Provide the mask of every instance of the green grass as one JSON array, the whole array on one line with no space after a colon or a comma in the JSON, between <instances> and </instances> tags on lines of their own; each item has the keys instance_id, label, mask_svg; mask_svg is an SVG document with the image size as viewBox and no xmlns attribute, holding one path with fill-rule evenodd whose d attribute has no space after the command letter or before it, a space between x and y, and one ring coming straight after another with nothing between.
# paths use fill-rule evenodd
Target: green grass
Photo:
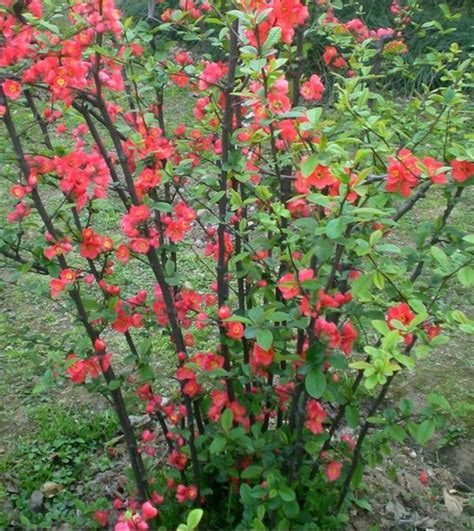
<instances>
[{"instance_id":1,"label":"green grass","mask_svg":"<svg viewBox=\"0 0 474 531\"><path fill-rule=\"evenodd\" d=\"M474 418L472 414L474 407L474 389L472 385L474 378L474 361L472 343L472 337L457 330L448 332L450 342L435 349L430 356L418 361L414 373L407 372L394 388L394 395L400 397L407 396L421 397L435 391L445 396L452 406L456 421L469 438L474 437ZM434 187L423 201L419 202L414 212L414 216L403 220L396 239L403 242L413 242L417 231L423 224L434 222L444 209L444 200L439 187ZM474 191L467 188L451 215L450 224L455 230L465 233L472 233L474 228L474 211L472 207ZM442 299L443 304L452 309L458 308L472 318L474 314L474 290L466 288L455 282Z\"/></svg>"},{"instance_id":2,"label":"green grass","mask_svg":"<svg viewBox=\"0 0 474 531\"><path fill-rule=\"evenodd\" d=\"M100 485L96 492L89 491L93 487L87 483L98 473L111 468L112 463L103 445L117 433L117 422L113 413L109 411L97 411L90 407L72 404L67 405L48 404L26 406L26 415L29 427L28 433L18 438L15 448L0 461L0 473L3 478L3 487L0 491L0 507L4 507L0 514L0 526L3 528L11 524L21 525L24 529L38 526L47 527L66 521L71 525L83 525L88 521L84 519L89 509L100 506L107 507L107 502L102 496L105 485ZM30 507L30 498L33 491L41 490L48 481L57 484L58 492L51 498L45 497L45 514L33 513ZM88 509L84 502L87 498L94 501ZM82 490L77 489L78 483L83 486Z\"/></svg>"}]
</instances>

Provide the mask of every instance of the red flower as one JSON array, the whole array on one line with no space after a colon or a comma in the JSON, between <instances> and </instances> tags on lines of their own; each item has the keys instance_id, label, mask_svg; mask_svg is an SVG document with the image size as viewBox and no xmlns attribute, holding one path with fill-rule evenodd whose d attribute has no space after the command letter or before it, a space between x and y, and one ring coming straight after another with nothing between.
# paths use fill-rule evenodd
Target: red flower
<instances>
[{"instance_id":1,"label":"red flower","mask_svg":"<svg viewBox=\"0 0 474 531\"><path fill-rule=\"evenodd\" d=\"M51 279L50 284L50 289L51 297L55 298L60 293L64 290L65 286L65 284L63 280L59 279Z\"/></svg>"},{"instance_id":2,"label":"red flower","mask_svg":"<svg viewBox=\"0 0 474 531\"><path fill-rule=\"evenodd\" d=\"M351 321L347 321L342 327L341 342L341 349L346 355L350 354L352 350L352 346L354 342L358 337L358 333Z\"/></svg>"},{"instance_id":3,"label":"red flower","mask_svg":"<svg viewBox=\"0 0 474 531\"><path fill-rule=\"evenodd\" d=\"M308 81L304 83L301 87L300 92L301 96L306 100L320 100L324 91L324 86L322 83L320 78L315 74L313 74Z\"/></svg>"},{"instance_id":4,"label":"red flower","mask_svg":"<svg viewBox=\"0 0 474 531\"><path fill-rule=\"evenodd\" d=\"M272 112L276 114L280 114L288 112L291 110L291 102L288 97L284 94L279 93L277 94L269 94L268 99L268 104L269 108Z\"/></svg>"},{"instance_id":5,"label":"red flower","mask_svg":"<svg viewBox=\"0 0 474 531\"><path fill-rule=\"evenodd\" d=\"M325 419L326 419L327 415L320 403L313 399L309 399L307 406L306 419L305 426L314 434L318 434L324 432L323 423Z\"/></svg>"},{"instance_id":6,"label":"red flower","mask_svg":"<svg viewBox=\"0 0 474 531\"><path fill-rule=\"evenodd\" d=\"M420 174L420 170L418 166L418 159L412 155L411 151L407 149L402 149L398 154L398 158L389 157L389 163L387 167L387 174L388 172L387 182L385 187L388 192L399 192L402 196L407 197L410 195L411 191L418 183L418 178Z\"/></svg>"},{"instance_id":7,"label":"red flower","mask_svg":"<svg viewBox=\"0 0 474 531\"><path fill-rule=\"evenodd\" d=\"M99 525L104 528L108 526L109 521L108 520L108 511L104 510L98 510L94 512L93 517L96 522L98 522Z\"/></svg>"},{"instance_id":8,"label":"red flower","mask_svg":"<svg viewBox=\"0 0 474 531\"><path fill-rule=\"evenodd\" d=\"M326 470L325 470L327 478L331 482L336 480L340 477L343 464L344 463L332 461L326 465Z\"/></svg>"},{"instance_id":9,"label":"red flower","mask_svg":"<svg viewBox=\"0 0 474 531\"><path fill-rule=\"evenodd\" d=\"M401 303L396 306L389 309L387 313L387 322L390 328L393 329L392 321L396 320L406 326L409 325L415 316L408 305L409 304Z\"/></svg>"},{"instance_id":10,"label":"red flower","mask_svg":"<svg viewBox=\"0 0 474 531\"><path fill-rule=\"evenodd\" d=\"M305 194L309 193L311 186L321 190L328 186L332 185L335 181L330 169L326 166L318 164L311 174L304 178L301 172L296 172L297 179L295 182L295 190L301 194ZM304 162L305 158L301 161Z\"/></svg>"},{"instance_id":11,"label":"red flower","mask_svg":"<svg viewBox=\"0 0 474 531\"><path fill-rule=\"evenodd\" d=\"M2 87L5 95L8 98L12 100L17 100L21 93L21 84L16 81L7 79L2 83Z\"/></svg>"},{"instance_id":12,"label":"red flower","mask_svg":"<svg viewBox=\"0 0 474 531\"><path fill-rule=\"evenodd\" d=\"M130 256L130 252L128 248L125 244L121 244L117 249L115 256L116 256L117 260L118 260L124 264L128 262Z\"/></svg>"},{"instance_id":13,"label":"red flower","mask_svg":"<svg viewBox=\"0 0 474 531\"><path fill-rule=\"evenodd\" d=\"M174 220L168 217L167 225L166 232L166 236L174 243L181 241L184 237L185 233L189 231L191 227L187 221L183 219Z\"/></svg>"},{"instance_id":14,"label":"red flower","mask_svg":"<svg viewBox=\"0 0 474 531\"><path fill-rule=\"evenodd\" d=\"M156 517L158 513L158 510L148 501L142 505L142 515L145 520L152 519Z\"/></svg>"},{"instance_id":15,"label":"red flower","mask_svg":"<svg viewBox=\"0 0 474 531\"><path fill-rule=\"evenodd\" d=\"M303 24L309 15L308 8L299 0L273 0L273 13L276 18L276 25L282 29L282 41L287 44L291 43L294 33L294 29L295 27Z\"/></svg>"},{"instance_id":16,"label":"red flower","mask_svg":"<svg viewBox=\"0 0 474 531\"><path fill-rule=\"evenodd\" d=\"M193 500L197 498L198 492L197 487L193 485L192 485L187 488L186 496L188 500Z\"/></svg>"},{"instance_id":17,"label":"red flower","mask_svg":"<svg viewBox=\"0 0 474 531\"><path fill-rule=\"evenodd\" d=\"M427 474L426 469L423 469L420 474L419 477L420 482L425 486L428 484L428 478Z\"/></svg>"},{"instance_id":18,"label":"red flower","mask_svg":"<svg viewBox=\"0 0 474 531\"><path fill-rule=\"evenodd\" d=\"M275 353L273 348L266 350L262 348L257 344L255 344L252 351L250 363L253 367L261 366L259 367L267 367L272 364L274 357Z\"/></svg>"},{"instance_id":19,"label":"red flower","mask_svg":"<svg viewBox=\"0 0 474 531\"><path fill-rule=\"evenodd\" d=\"M87 376L91 376L93 378L97 378L101 371L98 358L97 356L87 359L78 359L75 354L70 354L67 359L74 362L66 369L67 374L71 377L71 379L74 383L81 384L86 380ZM108 366L110 357L110 355L107 360L107 366ZM106 368L104 367L104 371L108 369Z\"/></svg>"},{"instance_id":20,"label":"red flower","mask_svg":"<svg viewBox=\"0 0 474 531\"><path fill-rule=\"evenodd\" d=\"M290 299L298 296L299 292L299 285L293 273L287 273L280 278L278 284L278 289L282 294L284 299Z\"/></svg>"},{"instance_id":21,"label":"red flower","mask_svg":"<svg viewBox=\"0 0 474 531\"><path fill-rule=\"evenodd\" d=\"M176 493L176 498L179 503L183 503L186 501L187 497L187 488L184 484L180 484L177 486Z\"/></svg>"},{"instance_id":22,"label":"red flower","mask_svg":"<svg viewBox=\"0 0 474 531\"><path fill-rule=\"evenodd\" d=\"M471 162L463 160L452 160L451 163L453 179L458 182L463 182L470 178L470 177L474 175L474 162Z\"/></svg>"},{"instance_id":23,"label":"red flower","mask_svg":"<svg viewBox=\"0 0 474 531\"><path fill-rule=\"evenodd\" d=\"M329 343L329 347L336 348L340 346L341 341L341 337L339 332L335 323L326 321L323 317L318 317L320 318L316 319L314 327L315 335L319 338L327 339Z\"/></svg>"},{"instance_id":24,"label":"red flower","mask_svg":"<svg viewBox=\"0 0 474 531\"><path fill-rule=\"evenodd\" d=\"M10 193L15 199L20 200L25 196L27 192L24 186L18 185L13 185L10 189Z\"/></svg>"},{"instance_id":25,"label":"red flower","mask_svg":"<svg viewBox=\"0 0 474 531\"><path fill-rule=\"evenodd\" d=\"M185 469L188 461L188 457L183 453L182 453L175 449L171 453L168 457L168 463L172 466L181 471Z\"/></svg>"},{"instance_id":26,"label":"red flower","mask_svg":"<svg viewBox=\"0 0 474 531\"><path fill-rule=\"evenodd\" d=\"M112 324L113 329L120 333L126 333L132 325L132 318L124 312L118 309L118 314L116 320Z\"/></svg>"},{"instance_id":27,"label":"red flower","mask_svg":"<svg viewBox=\"0 0 474 531\"><path fill-rule=\"evenodd\" d=\"M244 334L244 326L242 323L235 321L229 321L231 322L226 322L225 324L227 331L226 333L227 337L232 338L230 339L238 340L242 338Z\"/></svg>"},{"instance_id":28,"label":"red flower","mask_svg":"<svg viewBox=\"0 0 474 531\"><path fill-rule=\"evenodd\" d=\"M232 315L232 313L231 309L227 306L223 305L218 308L217 313L219 319L224 320L228 318Z\"/></svg>"},{"instance_id":29,"label":"red flower","mask_svg":"<svg viewBox=\"0 0 474 531\"><path fill-rule=\"evenodd\" d=\"M133 238L130 242L130 249L134 252L138 254L147 254L149 250L150 246L149 241L143 238Z\"/></svg>"},{"instance_id":30,"label":"red flower","mask_svg":"<svg viewBox=\"0 0 474 531\"><path fill-rule=\"evenodd\" d=\"M439 168L443 167L443 163L437 161L431 157L425 157L422 161L432 182L436 184L443 184L447 183L446 174L437 172Z\"/></svg>"},{"instance_id":31,"label":"red flower","mask_svg":"<svg viewBox=\"0 0 474 531\"><path fill-rule=\"evenodd\" d=\"M423 328L427 334L429 340L431 341L442 332L442 330L441 326L434 324L428 323L423 324Z\"/></svg>"},{"instance_id":32,"label":"red flower","mask_svg":"<svg viewBox=\"0 0 474 531\"><path fill-rule=\"evenodd\" d=\"M211 85L216 84L220 79L224 78L227 72L228 68L224 63L218 62L210 63L212 62L205 62L205 66L200 76L198 86L199 90L203 90L207 89Z\"/></svg>"},{"instance_id":33,"label":"red flower","mask_svg":"<svg viewBox=\"0 0 474 531\"><path fill-rule=\"evenodd\" d=\"M314 272L312 269L308 268L303 268L305 269L301 269L298 273L298 280L301 284L314 278Z\"/></svg>"},{"instance_id":34,"label":"red flower","mask_svg":"<svg viewBox=\"0 0 474 531\"><path fill-rule=\"evenodd\" d=\"M332 66L336 68L343 68L347 64L345 60L339 53L335 47L331 46L327 46L324 51L323 58L324 61L327 66Z\"/></svg>"},{"instance_id":35,"label":"red flower","mask_svg":"<svg viewBox=\"0 0 474 531\"><path fill-rule=\"evenodd\" d=\"M195 379L189 379L183 386L183 393L189 397L193 397L202 392L203 388L199 385Z\"/></svg>"},{"instance_id":36,"label":"red flower","mask_svg":"<svg viewBox=\"0 0 474 531\"><path fill-rule=\"evenodd\" d=\"M62 269L60 273L60 277L63 282L63 283L67 284L75 281L76 277L76 275L74 271L70 269Z\"/></svg>"},{"instance_id":37,"label":"red flower","mask_svg":"<svg viewBox=\"0 0 474 531\"><path fill-rule=\"evenodd\" d=\"M102 237L99 235L94 233L93 229L87 228L82 230L82 234L83 240L81 244L81 251L80 253L83 258L87 258L93 260L101 253L102 249Z\"/></svg>"}]
</instances>

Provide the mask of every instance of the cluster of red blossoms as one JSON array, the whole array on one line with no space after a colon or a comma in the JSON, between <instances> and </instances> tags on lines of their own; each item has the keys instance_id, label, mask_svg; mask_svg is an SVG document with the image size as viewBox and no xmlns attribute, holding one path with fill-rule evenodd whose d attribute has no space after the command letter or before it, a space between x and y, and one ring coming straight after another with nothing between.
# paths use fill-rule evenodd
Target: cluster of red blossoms
<instances>
[{"instance_id":1,"label":"cluster of red blossoms","mask_svg":"<svg viewBox=\"0 0 474 531\"><path fill-rule=\"evenodd\" d=\"M188 396L193 397L203 391L203 387L197 382L198 375L196 371L182 364L176 371L176 379L182 383L182 392ZM219 355L211 353L198 353L188 359L188 362L195 364L204 372L208 372L223 367L224 363L224 358Z\"/></svg>"},{"instance_id":2,"label":"cluster of red blossoms","mask_svg":"<svg viewBox=\"0 0 474 531\"><path fill-rule=\"evenodd\" d=\"M404 327L408 327L415 317L415 315L407 303L401 303L396 306L392 307L387 311L386 320L389 327L392 330L397 329L396 322ZM440 334L442 330L440 326L427 322L424 323L423 327L430 341L435 337ZM402 331L400 332L404 339L405 344L410 346L413 341L415 335Z\"/></svg>"},{"instance_id":3,"label":"cluster of red blossoms","mask_svg":"<svg viewBox=\"0 0 474 531\"><path fill-rule=\"evenodd\" d=\"M179 7L181 12L179 13L175 9L168 8L164 11L161 18L165 22L176 19L176 15L180 14L183 20L189 19L193 19L195 20L202 16L202 14L212 9L210 4L205 0L179 0ZM159 0L160 4L163 0Z\"/></svg>"},{"instance_id":4,"label":"cluster of red blossoms","mask_svg":"<svg viewBox=\"0 0 474 531\"><path fill-rule=\"evenodd\" d=\"M51 162L51 171L53 171L60 177L59 187L67 196L74 200L77 210L80 211L83 207L92 197L97 198L106 198L110 178L110 174L106 164L103 158L98 152L88 153L82 149L83 142L79 140L76 145L76 149L63 157L55 157Z\"/></svg>"},{"instance_id":5,"label":"cluster of red blossoms","mask_svg":"<svg viewBox=\"0 0 474 531\"><path fill-rule=\"evenodd\" d=\"M318 164L312 172L307 176L303 176L302 172L298 171L296 175L295 188L296 191L301 194L305 194L309 193L312 186L318 190L322 190L327 187L332 185L336 180L328 167L321 164ZM303 157L302 164L307 160Z\"/></svg>"},{"instance_id":6,"label":"cluster of red blossoms","mask_svg":"<svg viewBox=\"0 0 474 531\"><path fill-rule=\"evenodd\" d=\"M103 355L96 355L86 359L80 359L74 354L69 355L67 359L70 364L67 368L66 371L70 377L72 382L76 384L82 384L89 377L96 379L102 372L106 372L110 366L111 353L108 353Z\"/></svg>"},{"instance_id":7,"label":"cluster of red blossoms","mask_svg":"<svg viewBox=\"0 0 474 531\"><path fill-rule=\"evenodd\" d=\"M444 164L430 157L426 157L420 160L409 150L405 148L399 151L396 157L389 157L389 163L387 167L387 180L385 188L390 192L397 192L406 198L410 195L413 188L417 186L419 182L420 175L424 173L436 184L445 184L447 181ZM474 163L467 161L451 160L451 173L454 180L462 183L474 175Z\"/></svg>"},{"instance_id":8,"label":"cluster of red blossoms","mask_svg":"<svg viewBox=\"0 0 474 531\"><path fill-rule=\"evenodd\" d=\"M113 503L114 509L125 511L121 513L114 527L114 531L146 531L151 528L147 522L156 518L160 514L156 506L164 503L164 497L155 491L152 495L151 499L141 504L141 506L133 499L125 503L121 499L117 498ZM102 527L108 527L108 513L105 511L96 511L93 516Z\"/></svg>"}]
</instances>

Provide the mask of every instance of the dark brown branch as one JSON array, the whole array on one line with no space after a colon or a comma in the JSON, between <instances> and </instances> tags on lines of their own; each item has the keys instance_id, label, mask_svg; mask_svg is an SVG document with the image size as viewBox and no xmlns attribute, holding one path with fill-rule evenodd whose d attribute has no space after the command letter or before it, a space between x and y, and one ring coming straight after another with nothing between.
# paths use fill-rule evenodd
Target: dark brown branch
<instances>
[{"instance_id":1,"label":"dark brown branch","mask_svg":"<svg viewBox=\"0 0 474 531\"><path fill-rule=\"evenodd\" d=\"M227 204L228 199L227 192L228 171L227 167L230 157L234 113L233 106L234 100L232 94L234 87L238 56L238 18L232 24L232 30L230 34L230 48L228 76L224 90L224 114L221 127L221 141L222 147L220 181L220 190L223 194L218 203L219 216L218 237L218 254L217 273L218 303L219 307L224 306L227 300L229 289L227 275L228 271L225 247ZM221 341L221 352L224 358L224 368L230 372L230 357L226 341L226 331L224 325L220 320L219 326ZM229 400L233 401L235 398L231 380L226 377L226 387Z\"/></svg>"}]
</instances>

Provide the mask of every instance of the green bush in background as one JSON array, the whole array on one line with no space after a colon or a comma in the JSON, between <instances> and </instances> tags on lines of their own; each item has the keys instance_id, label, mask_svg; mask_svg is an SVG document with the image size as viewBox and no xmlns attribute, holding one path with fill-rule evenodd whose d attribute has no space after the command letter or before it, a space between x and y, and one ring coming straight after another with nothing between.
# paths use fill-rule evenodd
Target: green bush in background
<instances>
[{"instance_id":1,"label":"green bush in background","mask_svg":"<svg viewBox=\"0 0 474 531\"><path fill-rule=\"evenodd\" d=\"M442 2L435 0L422 0L419 4L420 9L414 14L413 19L419 29L408 36L407 43L410 53L403 59L411 65L421 55L426 53L432 46L439 52L447 51L453 43L458 43L462 50L473 49L472 38L474 27L474 2L470 0L449 0ZM389 27L393 24L393 17L390 11L391 0L349 0L340 4L344 6L335 13L338 19L343 22L356 18L361 18L370 29ZM403 78L398 71L396 76L390 79L390 89L398 91L403 95L417 89L424 83L437 81L430 79L431 67L420 67L415 77L411 76ZM327 86L329 81L325 74L326 68L321 58L325 46L331 43L322 41L319 35L311 39L311 35L308 40L311 44L311 49L308 55L306 67L309 72L319 71L323 75ZM117 3L125 16L146 19L148 11L148 0L122 0ZM174 0L166 0L161 4L156 5L155 15L157 23L161 13L168 7L176 8L178 2ZM426 21L435 21L438 27L424 25ZM436 30L441 26L444 31L442 35ZM206 49L212 54L212 50Z\"/></svg>"}]
</instances>

